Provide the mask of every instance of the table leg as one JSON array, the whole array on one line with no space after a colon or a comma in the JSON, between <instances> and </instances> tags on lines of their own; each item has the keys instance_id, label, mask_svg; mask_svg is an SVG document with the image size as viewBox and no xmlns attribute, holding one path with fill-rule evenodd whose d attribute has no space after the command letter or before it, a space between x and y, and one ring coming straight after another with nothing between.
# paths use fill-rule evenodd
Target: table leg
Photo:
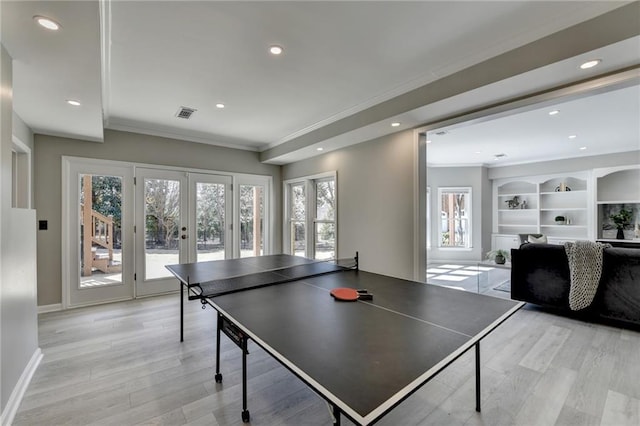
<instances>
[{"instance_id":1,"label":"table leg","mask_svg":"<svg viewBox=\"0 0 640 426\"><path fill-rule=\"evenodd\" d=\"M220 350L221 338L222 316L218 312L217 318L216 335L216 369L215 380L218 384L222 382L222 376L220 372Z\"/></svg>"},{"instance_id":2,"label":"table leg","mask_svg":"<svg viewBox=\"0 0 640 426\"><path fill-rule=\"evenodd\" d=\"M244 336L242 338L242 382L243 390L242 399L243 407L242 416L242 420L246 423L250 421L250 414L247 408L247 356L248 350L247 346L248 338Z\"/></svg>"},{"instance_id":3,"label":"table leg","mask_svg":"<svg viewBox=\"0 0 640 426\"><path fill-rule=\"evenodd\" d=\"M180 280L178 281L180 288L180 342L183 342L183 338L184 316L184 287L181 281Z\"/></svg>"},{"instance_id":4,"label":"table leg","mask_svg":"<svg viewBox=\"0 0 640 426\"><path fill-rule=\"evenodd\" d=\"M480 372L481 368L480 363L480 342L478 341L475 345L475 350L476 372L476 411L479 412L481 411L481 381Z\"/></svg>"},{"instance_id":5,"label":"table leg","mask_svg":"<svg viewBox=\"0 0 640 426\"><path fill-rule=\"evenodd\" d=\"M341 413L339 408L335 405L333 405L333 425L336 426L340 426L341 422Z\"/></svg>"}]
</instances>

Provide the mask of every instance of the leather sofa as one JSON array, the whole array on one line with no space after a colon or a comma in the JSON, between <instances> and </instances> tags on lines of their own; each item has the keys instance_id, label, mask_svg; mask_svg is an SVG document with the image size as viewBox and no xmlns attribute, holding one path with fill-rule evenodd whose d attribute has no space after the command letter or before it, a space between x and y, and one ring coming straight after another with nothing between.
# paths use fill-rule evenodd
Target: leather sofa
<instances>
[{"instance_id":1,"label":"leather sofa","mask_svg":"<svg viewBox=\"0 0 640 426\"><path fill-rule=\"evenodd\" d=\"M569 307L570 277L568 261L564 246L548 244L523 244L520 248L511 250L511 298L547 307L555 308L565 312L572 312ZM591 305L576 313L581 317L615 322L621 325L640 326L640 248L604 248L603 257L603 269L597 293Z\"/></svg>"}]
</instances>

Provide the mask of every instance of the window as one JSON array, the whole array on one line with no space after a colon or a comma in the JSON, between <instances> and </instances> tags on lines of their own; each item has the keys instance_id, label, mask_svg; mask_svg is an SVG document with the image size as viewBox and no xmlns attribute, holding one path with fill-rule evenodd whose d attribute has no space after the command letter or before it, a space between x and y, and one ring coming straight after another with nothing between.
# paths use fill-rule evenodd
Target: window
<instances>
[{"instance_id":1,"label":"window","mask_svg":"<svg viewBox=\"0 0 640 426\"><path fill-rule=\"evenodd\" d=\"M290 186L290 198L291 202L290 209L290 253L299 256L305 256L306 248L306 198L305 183L297 183Z\"/></svg>"},{"instance_id":2,"label":"window","mask_svg":"<svg viewBox=\"0 0 640 426\"><path fill-rule=\"evenodd\" d=\"M285 211L284 238L285 250L291 254L318 259L336 259L337 226L336 221L337 214L336 203L336 182L335 173L321 175L297 179L285 182Z\"/></svg>"},{"instance_id":3,"label":"window","mask_svg":"<svg viewBox=\"0 0 640 426\"><path fill-rule=\"evenodd\" d=\"M471 248L471 243L472 239L471 234L471 187L462 187L458 188L438 188L438 205L440 213L440 220L438 220L439 234L440 237L438 243L439 247L448 248Z\"/></svg>"},{"instance_id":4,"label":"window","mask_svg":"<svg viewBox=\"0 0 640 426\"><path fill-rule=\"evenodd\" d=\"M238 216L236 221L240 225L234 228L234 232L237 249L233 253L239 253L241 257L260 256L271 253L272 249L270 245L270 216L269 191L270 179L257 177L241 176L234 181L239 189L235 195Z\"/></svg>"},{"instance_id":5,"label":"window","mask_svg":"<svg viewBox=\"0 0 640 426\"><path fill-rule=\"evenodd\" d=\"M315 181L315 213L314 224L314 258L319 259L331 259L335 258L336 244L335 205L335 179L331 178Z\"/></svg>"},{"instance_id":6,"label":"window","mask_svg":"<svg viewBox=\"0 0 640 426\"><path fill-rule=\"evenodd\" d=\"M256 256L260 256L264 254L264 249L263 245L264 237L263 232L264 228L263 219L264 208L263 201L262 187L255 185L240 185L240 233L241 257Z\"/></svg>"}]
</instances>

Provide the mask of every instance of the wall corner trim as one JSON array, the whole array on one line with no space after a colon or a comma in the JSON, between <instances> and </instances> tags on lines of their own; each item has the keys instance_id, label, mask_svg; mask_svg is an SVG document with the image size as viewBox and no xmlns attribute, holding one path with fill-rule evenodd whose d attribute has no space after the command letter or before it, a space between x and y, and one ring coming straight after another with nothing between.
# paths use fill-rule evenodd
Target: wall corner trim
<instances>
[{"instance_id":1,"label":"wall corner trim","mask_svg":"<svg viewBox=\"0 0 640 426\"><path fill-rule=\"evenodd\" d=\"M34 352L29 362L23 371L7 402L7 403L0 417L0 425L5 426L11 426L29 384L43 357L42 350L38 347Z\"/></svg>"}]
</instances>

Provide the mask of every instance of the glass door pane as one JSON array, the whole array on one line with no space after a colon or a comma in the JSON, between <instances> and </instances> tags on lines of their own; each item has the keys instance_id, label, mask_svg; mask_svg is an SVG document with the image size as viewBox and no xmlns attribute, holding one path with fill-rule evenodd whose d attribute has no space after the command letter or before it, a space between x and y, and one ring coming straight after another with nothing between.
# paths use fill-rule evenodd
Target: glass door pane
<instances>
[{"instance_id":1,"label":"glass door pane","mask_svg":"<svg viewBox=\"0 0 640 426\"><path fill-rule=\"evenodd\" d=\"M315 236L315 259L326 260L335 258L335 224L326 222L324 223L316 223Z\"/></svg>"},{"instance_id":2,"label":"glass door pane","mask_svg":"<svg viewBox=\"0 0 640 426\"><path fill-rule=\"evenodd\" d=\"M179 172L139 168L136 172L137 179L136 192L137 215L136 222L137 257L136 280L136 295L149 295L178 290L177 282L171 273L164 266L187 261L188 239L186 189L186 174Z\"/></svg>"},{"instance_id":3,"label":"glass door pane","mask_svg":"<svg viewBox=\"0 0 640 426\"><path fill-rule=\"evenodd\" d=\"M122 284L122 177L101 175L80 174L80 240L80 289Z\"/></svg>"},{"instance_id":4,"label":"glass door pane","mask_svg":"<svg viewBox=\"0 0 640 426\"><path fill-rule=\"evenodd\" d=\"M306 256L306 231L305 227L306 221L306 204L305 183L290 185L290 197L291 203L289 207L290 209L291 227L290 231L291 239L290 237L291 243L290 253L297 256Z\"/></svg>"},{"instance_id":5,"label":"glass door pane","mask_svg":"<svg viewBox=\"0 0 640 426\"><path fill-rule=\"evenodd\" d=\"M190 183L190 228L192 232L189 237L190 241L190 262L218 260L232 257L232 235L230 231L232 221L231 182L231 177L226 176L191 173L189 177Z\"/></svg>"},{"instance_id":6,"label":"glass door pane","mask_svg":"<svg viewBox=\"0 0 640 426\"><path fill-rule=\"evenodd\" d=\"M197 261L218 260L225 258L225 200L224 195L225 191L224 184L196 183L196 232L197 236L196 253Z\"/></svg>"},{"instance_id":7,"label":"glass door pane","mask_svg":"<svg viewBox=\"0 0 640 426\"><path fill-rule=\"evenodd\" d=\"M257 185L252 185L240 184L240 257L261 256L264 252L264 225L263 221L264 217L264 187Z\"/></svg>"},{"instance_id":8,"label":"glass door pane","mask_svg":"<svg viewBox=\"0 0 640 426\"><path fill-rule=\"evenodd\" d=\"M179 252L180 226L181 215L180 208L180 180L144 178L145 251L144 258L145 258L144 279L147 280L171 276L171 274L164 266L170 264L177 264L180 260Z\"/></svg>"},{"instance_id":9,"label":"glass door pane","mask_svg":"<svg viewBox=\"0 0 640 426\"><path fill-rule=\"evenodd\" d=\"M335 240L336 231L335 222L335 181L332 177L331 179L320 180L316 181L315 188L316 197L315 202L316 209L315 230L315 240L314 255L316 259L330 259L335 258L336 243Z\"/></svg>"}]
</instances>

